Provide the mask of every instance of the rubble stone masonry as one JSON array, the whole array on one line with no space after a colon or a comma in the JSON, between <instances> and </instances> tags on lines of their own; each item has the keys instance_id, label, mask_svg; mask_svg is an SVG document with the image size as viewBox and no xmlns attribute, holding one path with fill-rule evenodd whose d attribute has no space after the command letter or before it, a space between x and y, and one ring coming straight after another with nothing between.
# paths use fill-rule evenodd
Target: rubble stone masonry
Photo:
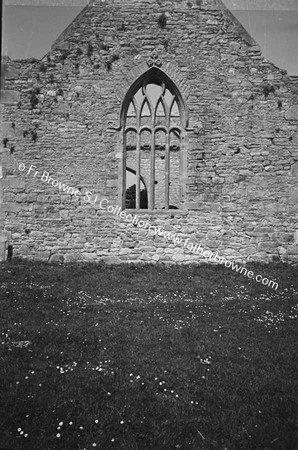
<instances>
[{"instance_id":1,"label":"rubble stone masonry","mask_svg":"<svg viewBox=\"0 0 298 450\"><path fill-rule=\"evenodd\" d=\"M202 257L171 243L150 231L138 227L85 202L83 195L87 191L108 199L111 205L122 205L123 139L121 113L125 96L133 84L151 69L167 76L177 88L185 106L185 121L183 135L180 209L138 212L142 219L218 253L227 259L238 261L298 261L298 82L284 71L264 59L258 46L221 2L216 0L165 1L153 0L98 0L88 5L52 46L51 51L40 61L6 61L1 99L0 198L0 258L5 259L8 245L12 246L14 256L53 261L151 262L184 263L203 261ZM71 195L27 173L31 164L41 173L46 170L57 180L80 190L82 196ZM22 171L17 168L21 162L27 168Z\"/></svg>"}]
</instances>

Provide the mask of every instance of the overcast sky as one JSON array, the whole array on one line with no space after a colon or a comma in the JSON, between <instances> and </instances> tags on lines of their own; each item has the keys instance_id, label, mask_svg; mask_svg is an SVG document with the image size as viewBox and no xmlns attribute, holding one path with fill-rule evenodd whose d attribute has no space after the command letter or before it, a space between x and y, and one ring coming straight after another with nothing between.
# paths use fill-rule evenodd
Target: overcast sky
<instances>
[{"instance_id":1,"label":"overcast sky","mask_svg":"<svg viewBox=\"0 0 298 450\"><path fill-rule=\"evenodd\" d=\"M77 15L88 2L85 0L6 0L3 9L3 37L2 54L6 54L14 59L34 57L41 58L48 52L53 42ZM261 47L265 57L280 67L287 70L291 75L298 75L298 0L224 0L224 2Z\"/></svg>"}]
</instances>

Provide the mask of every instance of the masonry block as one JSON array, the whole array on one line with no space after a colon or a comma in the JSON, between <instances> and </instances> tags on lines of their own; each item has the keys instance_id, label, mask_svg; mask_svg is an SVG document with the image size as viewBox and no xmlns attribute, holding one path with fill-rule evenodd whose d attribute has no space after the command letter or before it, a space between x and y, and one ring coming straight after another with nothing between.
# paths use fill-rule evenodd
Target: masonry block
<instances>
[{"instance_id":1,"label":"masonry block","mask_svg":"<svg viewBox=\"0 0 298 450\"><path fill-rule=\"evenodd\" d=\"M298 177L298 161L297 163L293 164L291 168L291 175L295 177Z\"/></svg>"},{"instance_id":2,"label":"masonry block","mask_svg":"<svg viewBox=\"0 0 298 450\"><path fill-rule=\"evenodd\" d=\"M290 246L287 251L286 254L287 256L291 255L295 255L298 256L298 245L294 245L296 246Z\"/></svg>"},{"instance_id":3,"label":"masonry block","mask_svg":"<svg viewBox=\"0 0 298 450\"><path fill-rule=\"evenodd\" d=\"M290 195L289 203L292 204L297 205L298 203L298 189L293 189L292 193Z\"/></svg>"},{"instance_id":4,"label":"masonry block","mask_svg":"<svg viewBox=\"0 0 298 450\"><path fill-rule=\"evenodd\" d=\"M294 105L288 109L285 114L286 119L289 120L293 120L298 121L298 105Z\"/></svg>"},{"instance_id":5,"label":"masonry block","mask_svg":"<svg viewBox=\"0 0 298 450\"><path fill-rule=\"evenodd\" d=\"M21 210L21 206L19 204L11 203L0 203L0 214L3 213L16 213L20 211Z\"/></svg>"},{"instance_id":6,"label":"masonry block","mask_svg":"<svg viewBox=\"0 0 298 450\"><path fill-rule=\"evenodd\" d=\"M5 261L7 258L7 251L8 241L6 237L0 234L0 261Z\"/></svg>"},{"instance_id":7,"label":"masonry block","mask_svg":"<svg viewBox=\"0 0 298 450\"><path fill-rule=\"evenodd\" d=\"M20 99L20 93L16 91L2 90L1 89L0 96L0 103L8 105L17 105Z\"/></svg>"},{"instance_id":8,"label":"masonry block","mask_svg":"<svg viewBox=\"0 0 298 450\"><path fill-rule=\"evenodd\" d=\"M23 179L19 176L18 177L10 176L11 177L6 177L3 181L3 188L6 189L12 189L23 190L25 187L25 180Z\"/></svg>"}]
</instances>

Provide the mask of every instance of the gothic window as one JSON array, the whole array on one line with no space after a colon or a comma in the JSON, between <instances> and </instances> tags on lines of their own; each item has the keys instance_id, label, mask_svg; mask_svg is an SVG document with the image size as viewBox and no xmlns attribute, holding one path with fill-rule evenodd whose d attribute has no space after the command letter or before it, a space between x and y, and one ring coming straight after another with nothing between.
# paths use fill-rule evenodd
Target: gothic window
<instances>
[{"instance_id":1,"label":"gothic window","mask_svg":"<svg viewBox=\"0 0 298 450\"><path fill-rule=\"evenodd\" d=\"M178 209L180 207L181 195L181 137L182 131L181 118L182 114L181 102L172 83L165 80L161 73L152 70L126 97L123 120L124 141L123 162L123 208L139 210L141 209L158 210Z\"/></svg>"}]
</instances>

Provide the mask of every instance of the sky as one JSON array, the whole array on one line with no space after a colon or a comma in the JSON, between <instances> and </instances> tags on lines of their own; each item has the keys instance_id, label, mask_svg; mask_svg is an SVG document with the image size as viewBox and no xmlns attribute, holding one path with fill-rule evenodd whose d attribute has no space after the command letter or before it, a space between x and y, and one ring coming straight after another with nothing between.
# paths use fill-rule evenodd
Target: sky
<instances>
[{"instance_id":1,"label":"sky","mask_svg":"<svg viewBox=\"0 0 298 450\"><path fill-rule=\"evenodd\" d=\"M2 45L2 54L7 55L14 59L20 59L32 57L41 58L49 51L52 44L57 38L79 13L88 2L85 0L5 0L3 4ZM288 72L291 75L298 75L298 0L223 0L237 18L261 47L264 57Z\"/></svg>"}]
</instances>

